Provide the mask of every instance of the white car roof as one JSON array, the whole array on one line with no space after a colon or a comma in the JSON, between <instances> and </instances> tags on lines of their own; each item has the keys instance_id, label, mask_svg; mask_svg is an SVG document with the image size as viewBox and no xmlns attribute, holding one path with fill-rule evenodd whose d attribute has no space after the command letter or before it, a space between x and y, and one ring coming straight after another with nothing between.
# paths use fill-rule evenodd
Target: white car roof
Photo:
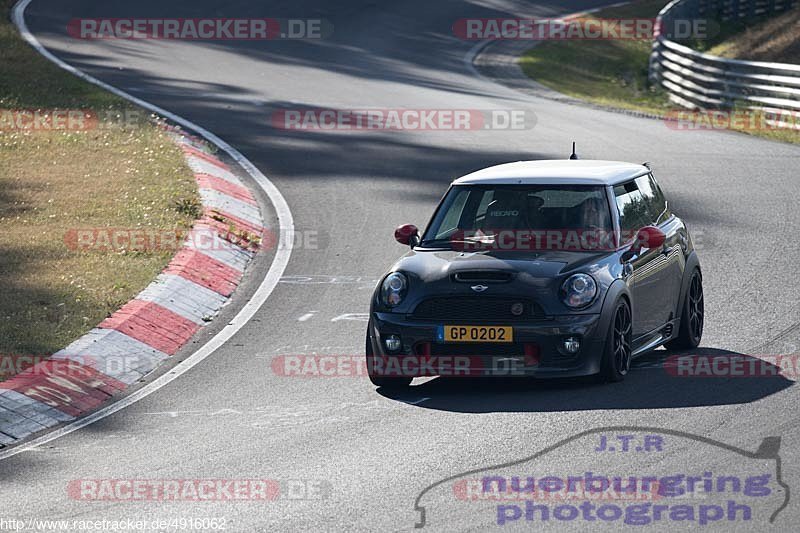
<instances>
[{"instance_id":1,"label":"white car roof","mask_svg":"<svg viewBox=\"0 0 800 533\"><path fill-rule=\"evenodd\" d=\"M645 165L614 161L592 160L542 160L538 161L522 161L497 165L480 170L456 179L452 184L456 185L483 184L527 184L614 185L650 172Z\"/></svg>"}]
</instances>

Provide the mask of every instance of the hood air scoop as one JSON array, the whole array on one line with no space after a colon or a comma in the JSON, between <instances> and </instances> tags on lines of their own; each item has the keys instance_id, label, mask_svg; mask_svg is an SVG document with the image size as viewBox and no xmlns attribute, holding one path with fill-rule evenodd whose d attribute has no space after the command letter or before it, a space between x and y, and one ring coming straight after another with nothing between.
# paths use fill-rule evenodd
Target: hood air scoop
<instances>
[{"instance_id":1,"label":"hood air scoop","mask_svg":"<svg viewBox=\"0 0 800 533\"><path fill-rule=\"evenodd\" d=\"M512 272L499 270L467 270L457 272L451 275L451 280L455 282L468 283L482 282L485 283L505 283L511 281L513 274Z\"/></svg>"}]
</instances>

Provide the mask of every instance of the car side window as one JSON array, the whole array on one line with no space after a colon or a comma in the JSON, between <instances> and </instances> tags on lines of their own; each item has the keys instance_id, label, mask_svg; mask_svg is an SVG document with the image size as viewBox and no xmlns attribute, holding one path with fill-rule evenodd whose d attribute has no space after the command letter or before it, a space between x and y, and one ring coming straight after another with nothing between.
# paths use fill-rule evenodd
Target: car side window
<instances>
[{"instance_id":1,"label":"car side window","mask_svg":"<svg viewBox=\"0 0 800 533\"><path fill-rule=\"evenodd\" d=\"M653 191L652 210L656 215L656 224L660 223L670 218L671 212L669 211L667 202L663 193L652 173L648 175L648 177Z\"/></svg>"},{"instance_id":2,"label":"car side window","mask_svg":"<svg viewBox=\"0 0 800 533\"><path fill-rule=\"evenodd\" d=\"M665 199L660 189L654 179L652 173L635 178L634 182L641 193L644 201L648 209L649 216L648 221L650 224L657 225L668 218Z\"/></svg>"},{"instance_id":3,"label":"car side window","mask_svg":"<svg viewBox=\"0 0 800 533\"><path fill-rule=\"evenodd\" d=\"M643 227L652 223L648 204L638 187L635 180L614 187L614 191L616 203L620 216L620 226L623 231L634 232Z\"/></svg>"},{"instance_id":4,"label":"car side window","mask_svg":"<svg viewBox=\"0 0 800 533\"><path fill-rule=\"evenodd\" d=\"M648 176L646 175L638 177L634 180L638 189L641 193L644 201L648 209L648 222L654 224L659 213L654 207L654 199L655 193Z\"/></svg>"}]
</instances>

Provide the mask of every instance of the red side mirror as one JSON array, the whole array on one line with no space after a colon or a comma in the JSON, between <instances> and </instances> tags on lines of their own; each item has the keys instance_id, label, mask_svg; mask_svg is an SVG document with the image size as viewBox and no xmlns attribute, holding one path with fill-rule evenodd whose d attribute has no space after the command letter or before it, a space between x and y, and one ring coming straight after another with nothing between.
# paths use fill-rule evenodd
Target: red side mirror
<instances>
[{"instance_id":1,"label":"red side mirror","mask_svg":"<svg viewBox=\"0 0 800 533\"><path fill-rule=\"evenodd\" d=\"M418 228L412 224L406 224L400 226L395 230L394 235L395 239L401 244L408 245L414 247L419 241L419 236Z\"/></svg>"},{"instance_id":2,"label":"red side mirror","mask_svg":"<svg viewBox=\"0 0 800 533\"><path fill-rule=\"evenodd\" d=\"M659 248L664 244L666 237L665 233L655 226L650 225L642 228L638 231L634 248L637 250L644 248L652 249Z\"/></svg>"}]
</instances>

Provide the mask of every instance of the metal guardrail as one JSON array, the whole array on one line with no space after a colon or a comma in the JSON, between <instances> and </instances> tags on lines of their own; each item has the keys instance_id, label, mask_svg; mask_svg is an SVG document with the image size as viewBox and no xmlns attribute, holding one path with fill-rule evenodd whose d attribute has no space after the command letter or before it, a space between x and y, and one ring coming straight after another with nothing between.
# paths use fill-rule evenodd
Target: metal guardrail
<instances>
[{"instance_id":1,"label":"metal guardrail","mask_svg":"<svg viewBox=\"0 0 800 533\"><path fill-rule=\"evenodd\" d=\"M727 59L699 52L669 39L671 28L677 28L683 21L704 19L718 21L747 20L774 12L786 11L796 5L797 1L781 0L673 0L659 12L657 26L662 32L655 38L649 64L649 76L652 83L659 84L667 90L670 100L683 107L691 109L728 109L739 107L761 110L772 115L788 114L795 117L800 113L800 65ZM783 124L788 127L797 127L795 121ZM781 126L781 118L776 118L775 125Z\"/></svg>"}]
</instances>

